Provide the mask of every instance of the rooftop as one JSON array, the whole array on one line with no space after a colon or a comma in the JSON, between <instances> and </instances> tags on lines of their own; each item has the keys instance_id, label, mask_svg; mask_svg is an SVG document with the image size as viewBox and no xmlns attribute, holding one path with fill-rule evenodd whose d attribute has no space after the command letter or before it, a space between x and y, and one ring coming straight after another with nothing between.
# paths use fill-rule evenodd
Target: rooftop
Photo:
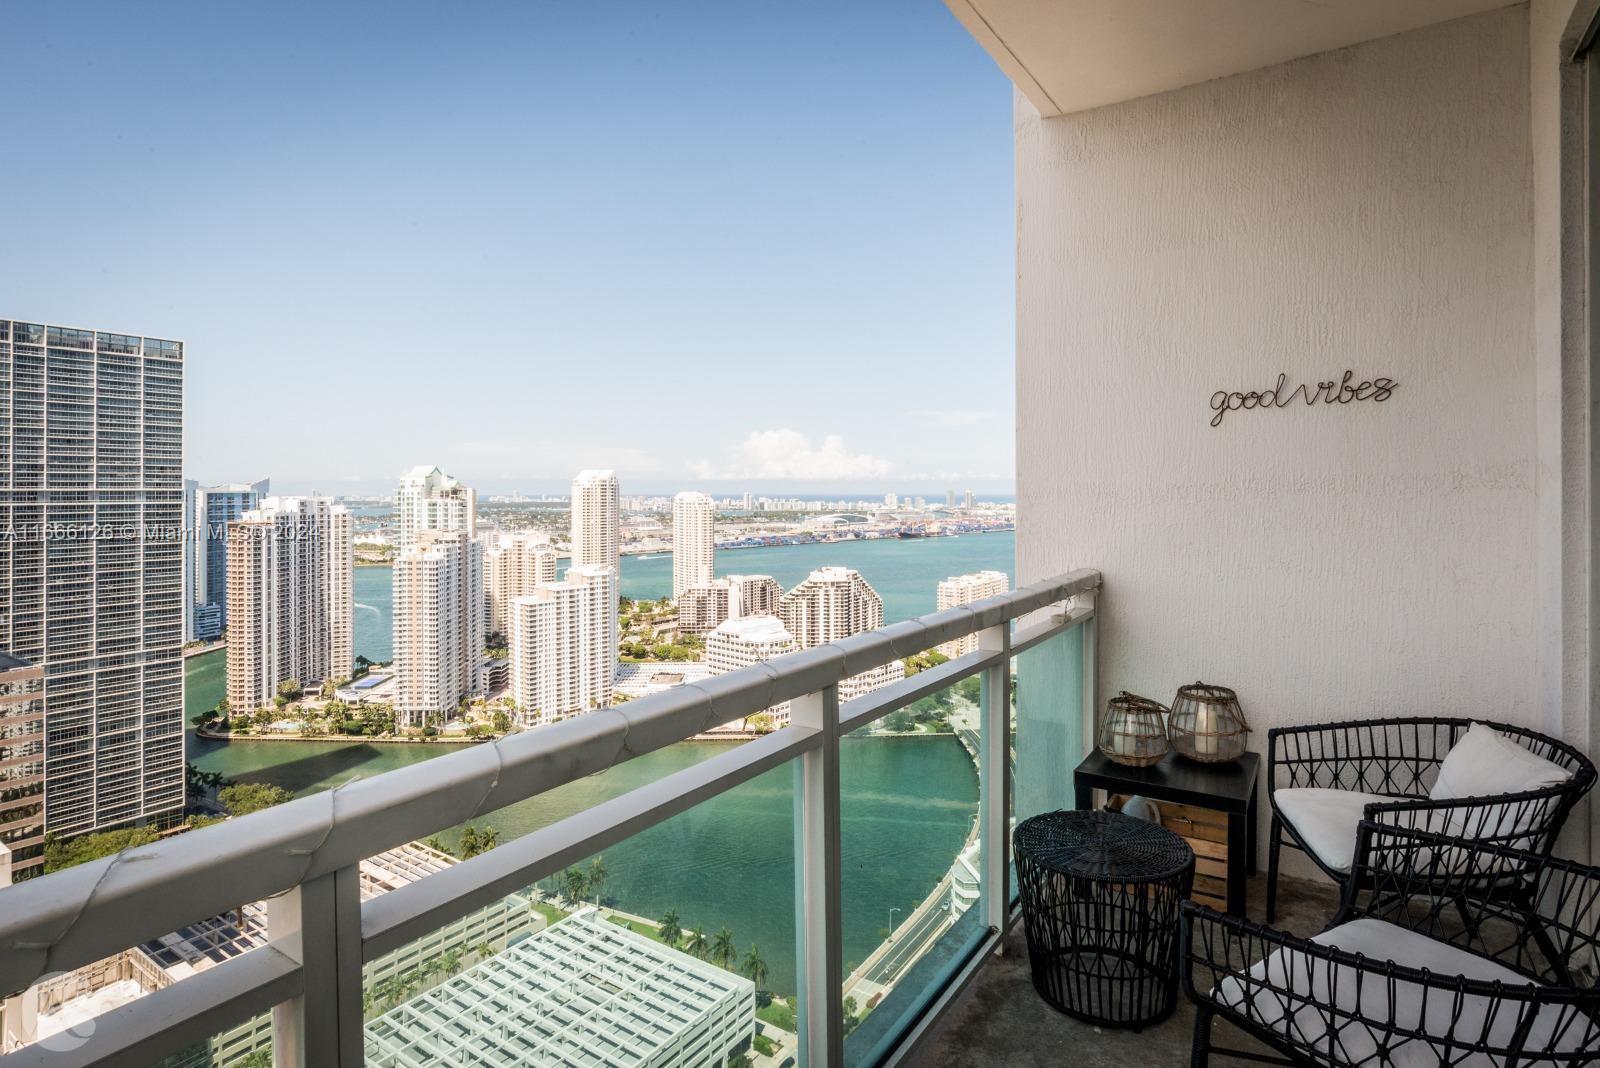
<instances>
[{"instance_id":1,"label":"rooftop","mask_svg":"<svg viewBox=\"0 0 1600 1068\"><path fill-rule=\"evenodd\" d=\"M570 916L372 1021L366 1028L367 1064L398 1068L440 1064L511 1065L630 1066L663 1063L659 1055L675 1050L672 1065L722 1064L722 1054L753 1030L755 989L749 981L607 921L589 909Z\"/></svg>"}]
</instances>

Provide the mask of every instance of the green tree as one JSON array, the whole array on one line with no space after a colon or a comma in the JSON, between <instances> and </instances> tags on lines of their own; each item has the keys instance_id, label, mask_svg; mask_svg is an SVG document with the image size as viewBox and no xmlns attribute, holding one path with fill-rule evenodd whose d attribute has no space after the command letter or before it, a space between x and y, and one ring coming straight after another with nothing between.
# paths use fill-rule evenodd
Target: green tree
<instances>
[{"instance_id":1,"label":"green tree","mask_svg":"<svg viewBox=\"0 0 1600 1068\"><path fill-rule=\"evenodd\" d=\"M496 710L492 715L492 722L493 730L497 733L504 734L510 731L512 722L509 713L503 710Z\"/></svg>"},{"instance_id":2,"label":"green tree","mask_svg":"<svg viewBox=\"0 0 1600 1068\"><path fill-rule=\"evenodd\" d=\"M581 903L584 897L587 884L587 879L583 871L574 867L566 870L563 875L563 895L575 905Z\"/></svg>"},{"instance_id":3,"label":"green tree","mask_svg":"<svg viewBox=\"0 0 1600 1068\"><path fill-rule=\"evenodd\" d=\"M135 827L84 835L65 840L54 834L47 834L44 845L45 872L53 872L112 855L125 849L153 843L161 837L155 829L148 827Z\"/></svg>"},{"instance_id":4,"label":"green tree","mask_svg":"<svg viewBox=\"0 0 1600 1068\"><path fill-rule=\"evenodd\" d=\"M684 933L681 927L679 913L675 910L669 910L661 919L658 934L663 942L676 948Z\"/></svg>"},{"instance_id":5,"label":"green tree","mask_svg":"<svg viewBox=\"0 0 1600 1068\"><path fill-rule=\"evenodd\" d=\"M498 833L492 825L486 824L481 828L469 825L463 829L457 848L457 854L460 859L465 860L489 851L498 844Z\"/></svg>"},{"instance_id":6,"label":"green tree","mask_svg":"<svg viewBox=\"0 0 1600 1068\"><path fill-rule=\"evenodd\" d=\"M300 700L304 692L302 683L298 679L290 678L280 682L276 691L277 695L288 701Z\"/></svg>"},{"instance_id":7,"label":"green tree","mask_svg":"<svg viewBox=\"0 0 1600 1068\"><path fill-rule=\"evenodd\" d=\"M242 816L289 801L293 795L281 787L267 783L235 783L220 790L218 798L224 809L232 816Z\"/></svg>"},{"instance_id":8,"label":"green tree","mask_svg":"<svg viewBox=\"0 0 1600 1068\"><path fill-rule=\"evenodd\" d=\"M589 869L586 880L587 889L599 904L608 873L602 855L596 855L590 862Z\"/></svg>"},{"instance_id":9,"label":"green tree","mask_svg":"<svg viewBox=\"0 0 1600 1068\"><path fill-rule=\"evenodd\" d=\"M257 1049L250 1052L236 1062L236 1068L274 1068L271 1051Z\"/></svg>"},{"instance_id":10,"label":"green tree","mask_svg":"<svg viewBox=\"0 0 1600 1068\"><path fill-rule=\"evenodd\" d=\"M694 956L700 959L705 959L708 949L708 941L703 926L698 926L687 935L684 948Z\"/></svg>"},{"instance_id":11,"label":"green tree","mask_svg":"<svg viewBox=\"0 0 1600 1068\"><path fill-rule=\"evenodd\" d=\"M725 969L732 970L733 962L737 961L738 953L731 930L724 925L715 935L711 944L710 951L711 958Z\"/></svg>"},{"instance_id":12,"label":"green tree","mask_svg":"<svg viewBox=\"0 0 1600 1068\"><path fill-rule=\"evenodd\" d=\"M855 998L851 996L846 996L843 1002L843 1034L848 1035L861 1023L861 1018L858 1014L858 1005Z\"/></svg>"},{"instance_id":13,"label":"green tree","mask_svg":"<svg viewBox=\"0 0 1600 1068\"><path fill-rule=\"evenodd\" d=\"M757 945L752 944L745 956L743 963L743 972L758 989L763 989L768 975L768 966L761 956Z\"/></svg>"}]
</instances>

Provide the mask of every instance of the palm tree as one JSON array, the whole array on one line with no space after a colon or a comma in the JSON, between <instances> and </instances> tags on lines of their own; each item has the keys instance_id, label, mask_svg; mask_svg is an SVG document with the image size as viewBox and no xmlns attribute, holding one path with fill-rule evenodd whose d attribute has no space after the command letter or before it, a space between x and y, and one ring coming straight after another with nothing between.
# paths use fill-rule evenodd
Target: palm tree
<instances>
[{"instance_id":1,"label":"palm tree","mask_svg":"<svg viewBox=\"0 0 1600 1068\"><path fill-rule=\"evenodd\" d=\"M594 894L596 906L600 904L602 889L607 877L607 871L604 863L603 856L597 855L591 861L587 881L588 890Z\"/></svg>"},{"instance_id":2,"label":"palm tree","mask_svg":"<svg viewBox=\"0 0 1600 1068\"><path fill-rule=\"evenodd\" d=\"M487 852L495 848L498 843L498 837L496 829L492 825L486 824L479 833L479 853Z\"/></svg>"},{"instance_id":3,"label":"palm tree","mask_svg":"<svg viewBox=\"0 0 1600 1068\"><path fill-rule=\"evenodd\" d=\"M725 969L731 970L732 963L736 960L738 955L731 931L725 926L717 932L712 942L710 952L712 957Z\"/></svg>"},{"instance_id":4,"label":"palm tree","mask_svg":"<svg viewBox=\"0 0 1600 1068\"><path fill-rule=\"evenodd\" d=\"M683 931L680 925L680 918L677 910L669 910L661 919L658 930L659 938L669 946L676 947L683 936Z\"/></svg>"},{"instance_id":5,"label":"palm tree","mask_svg":"<svg viewBox=\"0 0 1600 1068\"><path fill-rule=\"evenodd\" d=\"M478 833L475 827L468 825L462 831L457 850L459 857L464 860L476 856L480 850L479 845Z\"/></svg>"},{"instance_id":6,"label":"palm tree","mask_svg":"<svg viewBox=\"0 0 1600 1068\"><path fill-rule=\"evenodd\" d=\"M687 937L685 944L685 949L697 958L704 959L706 955L708 944L703 925L695 928Z\"/></svg>"},{"instance_id":7,"label":"palm tree","mask_svg":"<svg viewBox=\"0 0 1600 1068\"><path fill-rule=\"evenodd\" d=\"M581 904L587 884L587 879L584 873L579 869L574 867L566 870L563 876L563 893L573 905Z\"/></svg>"},{"instance_id":8,"label":"palm tree","mask_svg":"<svg viewBox=\"0 0 1600 1068\"><path fill-rule=\"evenodd\" d=\"M471 950L480 962L487 959L495 954L496 950L492 943L485 941L479 943Z\"/></svg>"},{"instance_id":9,"label":"palm tree","mask_svg":"<svg viewBox=\"0 0 1600 1068\"><path fill-rule=\"evenodd\" d=\"M763 988L768 972L767 966L760 954L757 945L752 944L744 959L743 965L744 973L759 990Z\"/></svg>"}]
</instances>

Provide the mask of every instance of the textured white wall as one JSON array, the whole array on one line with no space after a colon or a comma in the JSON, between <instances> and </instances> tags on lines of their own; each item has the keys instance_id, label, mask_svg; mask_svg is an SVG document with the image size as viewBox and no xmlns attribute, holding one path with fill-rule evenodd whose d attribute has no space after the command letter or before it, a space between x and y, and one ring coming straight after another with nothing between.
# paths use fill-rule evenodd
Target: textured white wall
<instances>
[{"instance_id":1,"label":"textured white wall","mask_svg":"<svg viewBox=\"0 0 1600 1068\"><path fill-rule=\"evenodd\" d=\"M1267 725L1375 715L1472 713L1541 727L1537 470L1528 9L1522 5L1144 100L1046 121L1017 98L1019 562L1024 579L1090 565L1106 574L1100 640L1101 700L1124 687L1168 702L1178 684L1200 678L1237 687L1264 749ZM1390 401L1232 412L1214 429L1208 402L1215 390L1267 390L1284 371L1291 386L1341 377L1397 379Z\"/></svg>"}]
</instances>

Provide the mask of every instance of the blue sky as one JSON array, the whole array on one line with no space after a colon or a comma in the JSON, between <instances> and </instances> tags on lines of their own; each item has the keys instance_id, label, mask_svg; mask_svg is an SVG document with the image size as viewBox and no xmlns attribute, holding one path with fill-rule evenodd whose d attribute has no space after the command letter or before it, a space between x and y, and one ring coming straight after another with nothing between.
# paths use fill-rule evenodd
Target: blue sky
<instances>
[{"instance_id":1,"label":"blue sky","mask_svg":"<svg viewBox=\"0 0 1600 1068\"><path fill-rule=\"evenodd\" d=\"M1013 164L1010 84L940 2L421 4L67 3L8 6L0 110L12 154L0 178L8 254L0 258L0 315L179 338L188 344L186 473L207 482L272 476L278 488L350 492L388 487L403 468L432 462L486 489L555 487L581 467L616 467L630 489L758 488L1008 489L1013 469Z\"/></svg>"}]
</instances>

